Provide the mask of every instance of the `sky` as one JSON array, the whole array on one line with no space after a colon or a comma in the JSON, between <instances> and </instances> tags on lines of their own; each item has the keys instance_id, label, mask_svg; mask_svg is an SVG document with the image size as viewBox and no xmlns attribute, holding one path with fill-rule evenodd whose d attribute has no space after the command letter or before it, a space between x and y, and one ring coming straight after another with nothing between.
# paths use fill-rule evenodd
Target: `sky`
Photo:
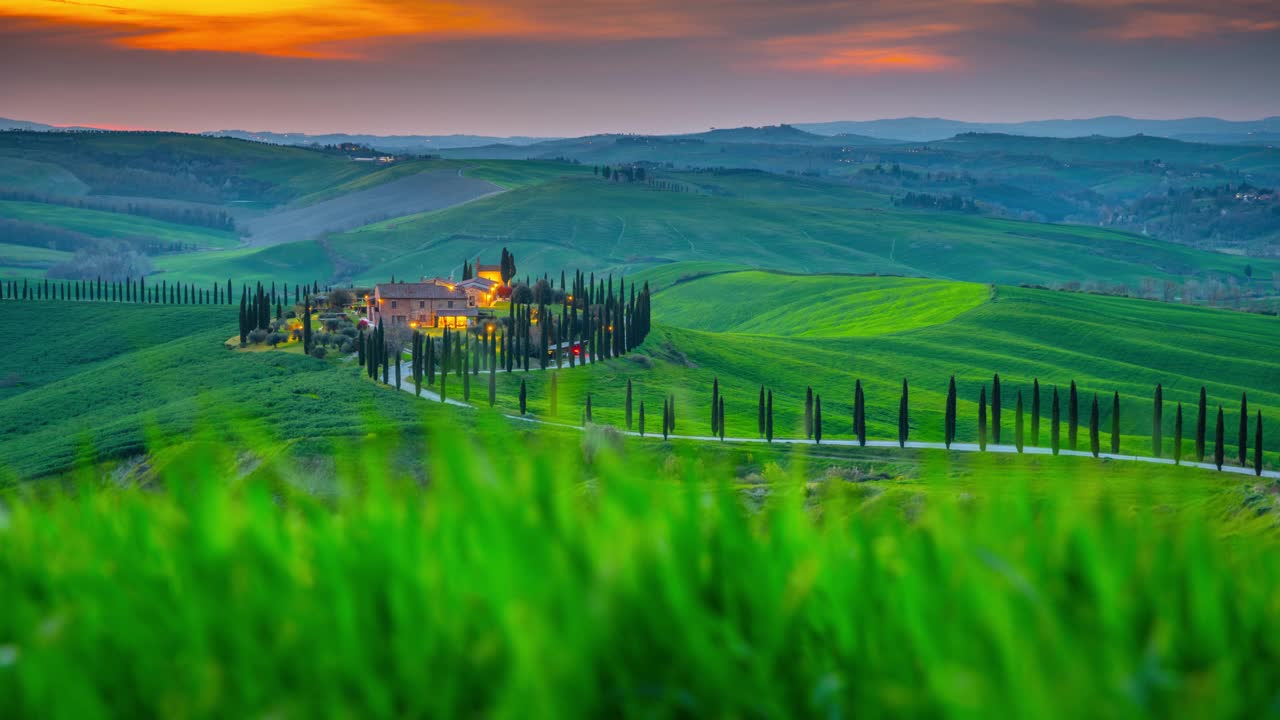
<instances>
[{"instance_id":1,"label":"sky","mask_svg":"<svg viewBox=\"0 0 1280 720\"><path fill-rule=\"evenodd\" d=\"M920 116L991 122L1122 114L1152 119L1203 115L1245 120L1280 114L1280 3L1275 0L835 0L347 0L2 0L0 15L0 116L63 125L191 131L226 129L393 134L579 135L597 132L682 133L716 127Z\"/></svg>"}]
</instances>

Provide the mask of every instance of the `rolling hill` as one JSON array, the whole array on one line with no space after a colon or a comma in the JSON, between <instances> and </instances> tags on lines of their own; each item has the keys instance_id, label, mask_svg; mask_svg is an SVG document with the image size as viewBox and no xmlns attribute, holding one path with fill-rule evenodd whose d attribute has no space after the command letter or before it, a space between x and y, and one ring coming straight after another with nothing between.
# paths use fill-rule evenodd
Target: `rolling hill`
<instances>
[{"instance_id":1,"label":"rolling hill","mask_svg":"<svg viewBox=\"0 0 1280 720\"><path fill-rule=\"evenodd\" d=\"M1280 437L1280 343L1273 318L1130 299L1031 289L947 282L824 275L801 276L747 271L715 273L672 284L653 298L655 330L640 350L627 357L559 373L561 418L575 420L590 390L595 416L605 423L621 423L627 379L649 409L651 428L666 393L676 394L682 434L708 434L711 381L716 377L725 396L728 435L755 436L760 386L773 389L776 433L795 437L807 385L822 396L827 437L850 437L852 390L860 378L866 390L868 431L874 440L896 438L897 403L904 376L910 381L912 439L941 441L947 378L956 376L959 399L959 441L974 441L979 388L1002 375L1005 441L1012 439L1016 393L1021 390L1030 414L1032 380L1041 384L1041 445L1047 445L1052 387L1061 390L1064 445L1068 386L1073 379L1079 386L1083 425L1094 393L1100 395L1103 445L1109 442L1111 392L1121 393L1122 450L1146 454L1150 449L1152 394L1156 383L1163 383L1165 452L1171 449L1176 402L1184 403L1185 452L1191 451L1199 388L1206 386L1211 410L1224 406L1227 444L1235 447L1240 393L1248 392L1250 410L1263 412L1269 465L1278 464L1275 438ZM500 402L511 409L521 380L528 383L531 413L546 414L547 372L499 374ZM1081 448L1088 449L1087 431L1081 427Z\"/></svg>"},{"instance_id":2,"label":"rolling hill","mask_svg":"<svg viewBox=\"0 0 1280 720\"><path fill-rule=\"evenodd\" d=\"M557 272L564 267L627 273L672 262L699 260L797 272L848 272L911 275L981 282L1051 284L1075 282L1136 287L1146 278L1182 282L1189 277L1234 277L1243 282L1245 264L1263 278L1280 269L1280 261L1215 254L1124 233L1079 226L1047 225L941 212L924 212L871 206L866 195L853 191L840 206L809 206L790 202L788 193L771 203L768 190L739 197L660 191L646 186L605 182L598 179L566 179L520 188L457 208L380 223L329 238L326 249L335 265L347 267L350 279L366 281L447 273L467 257L496 255L505 245L519 256L521 273ZM200 272L199 267L169 265L174 272ZM226 276L214 263L205 278ZM728 187L729 180L720 176L713 181ZM329 267L307 268L314 275Z\"/></svg>"},{"instance_id":3,"label":"rolling hill","mask_svg":"<svg viewBox=\"0 0 1280 720\"><path fill-rule=\"evenodd\" d=\"M338 371L337 361L318 360L291 352L236 353L221 346L237 330L232 306L121 305L104 303L46 302L33 309L41 329L41 342L24 342L0 359L0 478L7 474L28 477L66 469L79 461L119 457L178 442L200 428L216 428L240 436L272 441L281 450L296 440L350 436L353 418L368 417L369 428L408 427L419 420L424 408L392 393L374 393L352 373Z\"/></svg>"}]
</instances>

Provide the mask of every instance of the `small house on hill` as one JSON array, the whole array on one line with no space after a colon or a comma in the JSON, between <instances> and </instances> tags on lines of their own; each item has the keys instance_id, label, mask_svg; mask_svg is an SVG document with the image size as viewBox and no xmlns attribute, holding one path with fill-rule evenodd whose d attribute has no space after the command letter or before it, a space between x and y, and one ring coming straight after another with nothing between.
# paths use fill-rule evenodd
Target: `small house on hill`
<instances>
[{"instance_id":1,"label":"small house on hill","mask_svg":"<svg viewBox=\"0 0 1280 720\"><path fill-rule=\"evenodd\" d=\"M486 265L480 263L478 255L474 267L474 277L489 280L499 285L503 285L503 280L501 274L501 266L497 264Z\"/></svg>"},{"instance_id":2,"label":"small house on hill","mask_svg":"<svg viewBox=\"0 0 1280 720\"><path fill-rule=\"evenodd\" d=\"M478 315L477 300L463 289L440 282L432 281L416 283L391 283L377 284L369 304L368 322L376 325L380 320L387 325L407 325L413 328L465 328L473 325Z\"/></svg>"},{"instance_id":3,"label":"small house on hill","mask_svg":"<svg viewBox=\"0 0 1280 720\"><path fill-rule=\"evenodd\" d=\"M479 307L491 307L498 296L498 291L501 286L501 282L483 277L476 277L456 283L456 288L463 290L470 296L474 296Z\"/></svg>"}]
</instances>

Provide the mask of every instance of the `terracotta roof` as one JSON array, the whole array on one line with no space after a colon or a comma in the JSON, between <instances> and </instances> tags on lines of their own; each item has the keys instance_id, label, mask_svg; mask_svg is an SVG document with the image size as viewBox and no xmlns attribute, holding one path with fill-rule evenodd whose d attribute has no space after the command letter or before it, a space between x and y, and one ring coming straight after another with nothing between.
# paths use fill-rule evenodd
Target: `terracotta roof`
<instances>
[{"instance_id":1,"label":"terracotta roof","mask_svg":"<svg viewBox=\"0 0 1280 720\"><path fill-rule=\"evenodd\" d=\"M476 287L483 291L488 291L501 284L493 280L485 278L475 277L457 283L456 287Z\"/></svg>"},{"instance_id":2,"label":"terracotta roof","mask_svg":"<svg viewBox=\"0 0 1280 720\"><path fill-rule=\"evenodd\" d=\"M459 290L451 290L447 287L431 282L426 283L395 283L379 284L375 285L375 291L379 297L389 299L455 299L466 300L466 292Z\"/></svg>"}]
</instances>

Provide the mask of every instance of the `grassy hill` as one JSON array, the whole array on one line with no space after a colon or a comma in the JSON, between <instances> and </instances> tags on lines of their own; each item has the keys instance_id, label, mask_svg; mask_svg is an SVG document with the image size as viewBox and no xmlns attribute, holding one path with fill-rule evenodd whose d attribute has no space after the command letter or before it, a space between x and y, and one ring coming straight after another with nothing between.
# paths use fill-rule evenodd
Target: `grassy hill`
<instances>
[{"instance_id":1,"label":"grassy hill","mask_svg":"<svg viewBox=\"0 0 1280 720\"><path fill-rule=\"evenodd\" d=\"M227 248L236 246L239 240L235 233L197 226L168 222L127 214L31 202L0 200L0 219L10 219L60 228L103 239L120 238L146 238L157 243L175 243L194 246L200 249Z\"/></svg>"},{"instance_id":2,"label":"grassy hill","mask_svg":"<svg viewBox=\"0 0 1280 720\"><path fill-rule=\"evenodd\" d=\"M72 133L0 132L0 158L3 162L26 161L56 167L78 179L90 194L165 198L214 203L242 200L278 204L375 172L376 168L372 163L354 163L342 156L307 149L196 135L153 132ZM16 186L2 185L6 189L39 192L48 190L49 176L9 173L10 178L16 175Z\"/></svg>"},{"instance_id":3,"label":"grassy hill","mask_svg":"<svg viewBox=\"0 0 1280 720\"><path fill-rule=\"evenodd\" d=\"M1280 267L1280 262L1209 253L1128 234L1078 226L1045 225L937 212L919 212L886 207L804 206L791 203L785 194L775 203L759 195L752 199L671 192L602 181L566 179L519 189L454 209L372 225L330 239L329 250L353 268L352 276L367 280L437 274L477 254L493 256L505 245L518 255L522 272L557 271L564 266L629 272L676 261L707 260L796 272L846 272L896 274L1012 284L1084 282L1137 286L1144 277L1182 281L1188 277L1232 276L1244 281L1243 268L1251 262L1262 278Z\"/></svg>"},{"instance_id":4,"label":"grassy hill","mask_svg":"<svg viewBox=\"0 0 1280 720\"><path fill-rule=\"evenodd\" d=\"M1221 488L1210 474L1169 468L1116 480L1124 471L1079 458L1059 458L1053 475L1027 477L1020 457L957 467L935 458L902 480L769 465L744 484L731 466L677 444L616 445L600 434L593 445L490 432L470 436L434 427L442 451L417 459L422 476L386 477L394 447L374 440L339 464L342 494L317 500L277 481L301 470L289 459L266 458L249 481L236 482L242 458L214 441L170 463L148 490L82 483L68 493L7 492L0 548L0 632L7 661L0 686L14 715L126 716L478 716L503 718L831 716L1198 717L1266 715L1280 678L1275 639L1280 630L1274 591L1280 579L1273 505L1238 481ZM107 662L127 647L130 662Z\"/></svg>"},{"instance_id":5,"label":"grassy hill","mask_svg":"<svg viewBox=\"0 0 1280 720\"><path fill-rule=\"evenodd\" d=\"M26 477L67 468L77 460L126 455L183 441L200 428L216 428L221 432L283 446L300 439L332 436L351 437L353 421L368 417L367 430L411 426L419 421L424 408L397 394L370 392L370 385L339 369L337 360L318 360L289 352L240 353L223 348L222 343L236 332L235 310L228 306L119 305L102 303L49 302L27 307L24 313L39 328L38 337L18 344L0 360L0 476L11 473ZM15 302L3 306L13 313Z\"/></svg>"},{"instance_id":6,"label":"grassy hill","mask_svg":"<svg viewBox=\"0 0 1280 720\"><path fill-rule=\"evenodd\" d=\"M1266 421L1267 463L1275 465L1280 429L1280 341L1274 318L1144 301L1029 289L879 278L809 277L745 272L712 275L680 283L658 293L654 300L655 332L634 356L560 373L562 418L577 420L587 391L592 392L594 416L610 423L621 422L626 380L633 380L637 405L644 399L654 429L665 393L677 394L681 433L709 433L711 382L718 377L725 393L729 435L755 436L758 391L762 384L774 389L777 434L796 435L807 385L823 396L828 436L850 437L853 384L861 378L867 393L869 433L876 439L896 439L897 403L904 375L911 383L912 439L941 441L947 379L954 373L958 382L960 441L975 440L978 391L997 371L1002 376L1005 442L1011 442L1016 392L1022 389L1029 414L1032 380L1039 378L1042 394L1041 445L1048 445L1050 397L1054 384L1062 391L1062 419L1066 422L1067 385L1075 379L1081 394L1081 421L1086 424L1093 393L1100 394L1103 446L1109 446L1111 392L1122 394L1121 450L1149 451L1151 400L1156 383L1164 383L1166 448L1172 443L1175 403L1184 403L1186 451L1190 451L1200 385L1207 386L1211 412L1221 403L1227 415L1226 445L1235 447L1240 394L1248 391L1251 412L1261 410ZM512 408L520 380L528 382L531 412L546 413L546 372L498 374L503 403ZM1081 447L1087 450L1087 433L1081 432ZM758 319L742 308L761 310Z\"/></svg>"}]
</instances>

